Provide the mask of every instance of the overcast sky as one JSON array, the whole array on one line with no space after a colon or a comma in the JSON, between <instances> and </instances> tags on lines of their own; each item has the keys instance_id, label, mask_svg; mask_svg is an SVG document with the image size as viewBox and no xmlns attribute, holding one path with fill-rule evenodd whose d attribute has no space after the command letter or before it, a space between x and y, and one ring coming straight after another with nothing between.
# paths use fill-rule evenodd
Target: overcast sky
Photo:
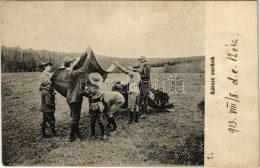
<instances>
[{"instance_id":1,"label":"overcast sky","mask_svg":"<svg viewBox=\"0 0 260 168\"><path fill-rule=\"evenodd\" d=\"M52 2L48 1L46 2L3 2L1 9L2 15L2 44L11 47L20 45L21 48L45 49L54 51L73 52L82 53L88 46L92 47L95 53L109 56L122 57L138 57L142 55L149 57L178 57L204 55L205 27L205 7L204 2L171 2L167 1L161 2L148 1L138 2L124 1L126 2L114 1L110 2L104 1L100 2L96 1L88 2Z\"/></svg>"}]
</instances>

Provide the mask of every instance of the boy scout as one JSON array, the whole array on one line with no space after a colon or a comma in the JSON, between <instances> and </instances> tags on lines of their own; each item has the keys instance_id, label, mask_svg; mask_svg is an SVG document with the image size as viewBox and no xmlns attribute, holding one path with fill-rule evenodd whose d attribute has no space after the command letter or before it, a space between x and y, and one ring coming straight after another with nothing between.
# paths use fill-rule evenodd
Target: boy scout
<instances>
[{"instance_id":1,"label":"boy scout","mask_svg":"<svg viewBox=\"0 0 260 168\"><path fill-rule=\"evenodd\" d=\"M122 94L118 92L114 91L111 91L103 93L100 90L100 85L103 80L102 76L98 73L91 73L89 76L89 80L92 85L90 87L90 91L92 95L93 96L94 96L96 100L99 100L104 106L104 114L106 115L108 122L109 125L110 123L113 127L113 131L109 133L111 134L110 135L116 134L119 130L115 120L113 116L114 113L124 104L125 100Z\"/></svg>"},{"instance_id":2,"label":"boy scout","mask_svg":"<svg viewBox=\"0 0 260 168\"><path fill-rule=\"evenodd\" d=\"M51 86L51 82L50 79L52 75L50 74L52 63L45 61L44 61L38 66L44 70L40 77L40 89L39 89L41 92L41 111L43 115L43 119L41 123L42 137L43 138L47 138L47 135L45 131L46 131L47 123L50 125L52 136L56 136L57 134L55 128L55 118L54 114L55 110L55 94L54 90Z\"/></svg>"},{"instance_id":3,"label":"boy scout","mask_svg":"<svg viewBox=\"0 0 260 168\"><path fill-rule=\"evenodd\" d=\"M129 66L129 70L124 67L121 65L116 61L113 63L123 72L127 74L131 77L129 84L128 104L128 106L130 110L130 119L129 123L132 124L133 122L133 121L137 123L138 122L139 112L139 101L140 93L139 86L141 79L140 75L138 71L140 71L140 67L137 62L130 67ZM135 115L135 120L134 118Z\"/></svg>"},{"instance_id":4,"label":"boy scout","mask_svg":"<svg viewBox=\"0 0 260 168\"><path fill-rule=\"evenodd\" d=\"M125 103L125 100L122 94L118 92L114 91L110 91L110 92L103 93L103 97L104 105L105 107L104 112L108 120L108 123L112 124L113 128L113 131L109 134L111 135L116 134L119 130L115 121L113 114L119 110L121 106Z\"/></svg>"},{"instance_id":5,"label":"boy scout","mask_svg":"<svg viewBox=\"0 0 260 168\"><path fill-rule=\"evenodd\" d=\"M166 92L164 92L162 88L157 88L159 89L151 89L151 92L154 93L154 101L159 105L164 108L166 108L168 105L168 107L170 106L169 101L170 97L169 96Z\"/></svg>"},{"instance_id":6,"label":"boy scout","mask_svg":"<svg viewBox=\"0 0 260 168\"><path fill-rule=\"evenodd\" d=\"M68 87L67 96L67 102L70 107L71 111L71 115L72 119L71 124L71 129L70 133L69 142L76 140L75 133L79 139L82 140L82 137L80 133L79 127L79 123L83 98L82 94L79 88L79 83L78 78L79 76L87 71L89 64L89 59L88 57L84 64L81 68L77 70L73 70L73 68L77 63L80 60L73 59L70 57L65 57L63 62L66 69L64 71L64 80Z\"/></svg>"},{"instance_id":7,"label":"boy scout","mask_svg":"<svg viewBox=\"0 0 260 168\"><path fill-rule=\"evenodd\" d=\"M99 88L99 86L94 84L93 83L90 87L91 92L90 90L89 101L89 110L91 126L91 135L93 139L95 136L95 128L96 122L97 120L100 129L101 135L101 140L105 140L106 138L104 134L104 127L102 119L103 116L104 106L101 94L102 93L97 90L99 89L94 89L95 88ZM96 92L95 90L96 90L98 91Z\"/></svg>"},{"instance_id":8,"label":"boy scout","mask_svg":"<svg viewBox=\"0 0 260 168\"><path fill-rule=\"evenodd\" d=\"M146 116L148 112L147 109L148 105L148 101L149 91L151 86L150 81L150 72L151 70L148 64L147 65L147 61L146 57L142 56L138 59L139 62L142 66L143 67L140 73L141 77L140 88L140 97L139 104L141 108L143 116L144 117Z\"/></svg>"}]
</instances>

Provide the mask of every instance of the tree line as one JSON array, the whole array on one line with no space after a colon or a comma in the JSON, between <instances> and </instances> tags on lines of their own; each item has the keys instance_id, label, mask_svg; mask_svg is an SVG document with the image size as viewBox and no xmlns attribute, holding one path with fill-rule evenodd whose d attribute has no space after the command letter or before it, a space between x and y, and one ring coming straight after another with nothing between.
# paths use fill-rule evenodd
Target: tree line
<instances>
[{"instance_id":1,"label":"tree line","mask_svg":"<svg viewBox=\"0 0 260 168\"><path fill-rule=\"evenodd\" d=\"M19 47L11 47L1 46L1 65L2 69L1 69L3 73L9 72L38 72L42 70L38 66L42 60L50 61L53 65L54 70L62 65L62 61L64 57L69 56L76 58L81 56L81 53L75 53L57 52L44 50L22 49L18 46ZM195 56L193 57L171 58L150 58L148 61L151 67L173 67L179 64L186 64L191 63L192 65L196 65L200 62L205 62L205 56ZM124 66L128 67L138 60L135 58L127 58L109 57L101 55L96 55L98 61L102 67L107 68L115 61L117 61ZM115 72L121 72L116 69ZM169 71L169 68L166 70Z\"/></svg>"},{"instance_id":2,"label":"tree line","mask_svg":"<svg viewBox=\"0 0 260 168\"><path fill-rule=\"evenodd\" d=\"M54 68L58 68L61 64L64 57L68 56L77 57L80 55L76 53L52 52L54 51L40 50L26 49L22 49L18 46L19 47L9 47L1 46L1 60L2 72L37 72L42 70L38 67L41 62L41 61L45 60L49 61L53 64Z\"/></svg>"}]
</instances>

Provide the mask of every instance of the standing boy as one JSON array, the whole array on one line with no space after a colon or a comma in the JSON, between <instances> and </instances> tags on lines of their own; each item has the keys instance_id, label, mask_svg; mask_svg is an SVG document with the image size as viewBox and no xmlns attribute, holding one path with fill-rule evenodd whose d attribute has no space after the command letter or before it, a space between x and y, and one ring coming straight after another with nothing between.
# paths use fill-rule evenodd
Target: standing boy
<instances>
[{"instance_id":1,"label":"standing boy","mask_svg":"<svg viewBox=\"0 0 260 168\"><path fill-rule=\"evenodd\" d=\"M139 67L138 63L133 64L129 69L129 70L124 67L121 65L116 61L114 63L121 71L125 73L131 77L129 84L128 104L128 106L130 110L130 119L129 123L132 124L133 122L133 121L137 123L138 122L139 112L139 101L140 93L139 86L141 79L140 75L138 71L140 70L140 65ZM134 118L135 116L135 120Z\"/></svg>"},{"instance_id":2,"label":"standing boy","mask_svg":"<svg viewBox=\"0 0 260 168\"><path fill-rule=\"evenodd\" d=\"M78 78L79 76L87 71L89 64L89 59L88 57L84 64L81 68L77 70L73 70L73 67L77 64L79 60L73 59L70 57L65 57L64 60L64 65L66 69L64 71L64 80L68 87L67 96L67 102L70 107L71 111L71 115L72 119L71 124L71 129L70 133L69 142L74 142L72 141L76 140L75 133L79 139L82 140L82 137L80 133L79 127L79 123L83 98L82 94L79 87L80 83Z\"/></svg>"},{"instance_id":3,"label":"standing boy","mask_svg":"<svg viewBox=\"0 0 260 168\"><path fill-rule=\"evenodd\" d=\"M94 137L95 135L95 128L96 122L97 120L100 129L101 135L101 140L105 140L106 138L104 134L104 129L103 120L102 120L104 108L102 93L98 91L97 92L94 90L97 90L92 88L99 88L99 86L94 84L93 83L90 87L91 89L89 97L89 110L91 126L91 136Z\"/></svg>"},{"instance_id":4,"label":"standing boy","mask_svg":"<svg viewBox=\"0 0 260 168\"><path fill-rule=\"evenodd\" d=\"M151 86L150 79L150 72L151 70L148 64L147 65L147 61L146 57L142 56L138 59L139 62L142 66L143 67L140 73L141 77L140 90L140 100L139 102L142 112L144 118L148 113L147 109L148 107L148 101L149 91Z\"/></svg>"},{"instance_id":5,"label":"standing boy","mask_svg":"<svg viewBox=\"0 0 260 168\"><path fill-rule=\"evenodd\" d=\"M47 121L51 129L52 136L56 136L57 134L55 128L55 115L54 117L55 109L55 94L54 90L51 86L51 82L50 79L52 75L50 74L52 63L45 61L43 61L40 65L39 67L43 69L43 72L40 77L40 89L39 89L41 92L41 111L43 115L43 119L41 123L41 126L42 138L47 138L46 129L47 125Z\"/></svg>"}]
</instances>

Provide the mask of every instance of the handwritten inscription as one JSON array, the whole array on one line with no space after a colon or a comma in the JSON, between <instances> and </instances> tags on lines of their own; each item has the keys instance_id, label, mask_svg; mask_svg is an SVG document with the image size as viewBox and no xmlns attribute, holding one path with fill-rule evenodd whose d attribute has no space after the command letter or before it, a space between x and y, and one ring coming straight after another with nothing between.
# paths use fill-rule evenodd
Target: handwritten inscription
<instances>
[{"instance_id":1,"label":"handwritten inscription","mask_svg":"<svg viewBox=\"0 0 260 168\"><path fill-rule=\"evenodd\" d=\"M228 122L228 128L227 130L231 133L235 133L239 132L238 128L238 124L236 116L238 112L238 103L240 102L238 92L236 86L240 85L239 84L239 73L237 65L237 62L239 58L238 41L239 41L238 38L239 34L236 34L236 38L233 39L229 44L225 44L225 48L226 46L228 50L229 51L226 56L227 60L231 63L227 64L230 66L230 71L229 76L226 77L226 78L230 83L230 85L235 86L231 88L235 88L233 90L227 93L227 96L223 97L227 100L226 105L227 111L230 115L230 119L231 118Z\"/></svg>"}]
</instances>

